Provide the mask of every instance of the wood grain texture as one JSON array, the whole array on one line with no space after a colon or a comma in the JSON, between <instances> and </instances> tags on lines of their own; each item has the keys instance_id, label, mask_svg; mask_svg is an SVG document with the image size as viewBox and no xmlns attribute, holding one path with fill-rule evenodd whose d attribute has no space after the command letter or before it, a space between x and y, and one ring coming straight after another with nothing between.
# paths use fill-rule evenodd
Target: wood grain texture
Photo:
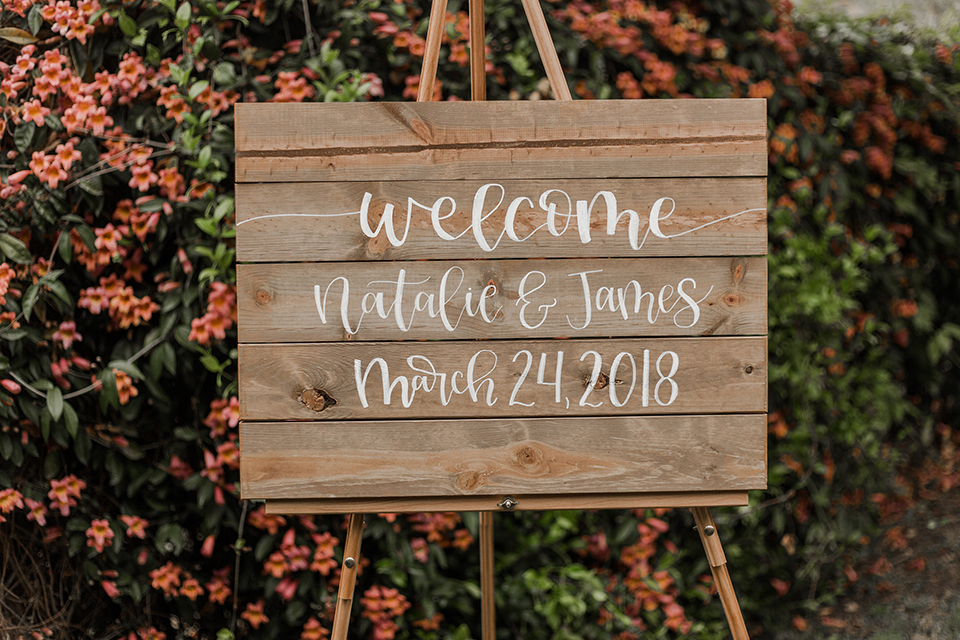
<instances>
[{"instance_id":1,"label":"wood grain texture","mask_svg":"<svg viewBox=\"0 0 960 640\"><path fill-rule=\"evenodd\" d=\"M478 101L486 101L486 63L485 40L485 17L484 0L469 0L469 25L470 29L469 42L471 89L471 100Z\"/></svg>"},{"instance_id":2,"label":"wood grain texture","mask_svg":"<svg viewBox=\"0 0 960 640\"><path fill-rule=\"evenodd\" d=\"M767 285L766 258L672 258L580 260L524 260L293 264L237 264L239 339L242 343L444 339L541 338L564 336L575 338L719 335L762 335L767 333ZM325 313L321 319L316 299L318 293ZM545 316L539 305L551 305ZM383 315L374 308L379 299ZM399 281L403 284L397 305Z\"/></svg>"},{"instance_id":3,"label":"wood grain texture","mask_svg":"<svg viewBox=\"0 0 960 640\"><path fill-rule=\"evenodd\" d=\"M288 262L490 258L641 257L764 255L767 250L766 211L766 183L764 178L578 180L503 180L500 174L496 179L502 190L491 187L479 196L484 216L477 232L472 228L472 212L478 192L490 181L472 180L425 182L306 183L292 187L288 184L238 184L236 191L237 223L237 258L239 262L284 261ZM340 215L360 211L365 193L371 193L369 207L371 232L377 228L386 206L393 206L396 238L404 238L408 209L411 213L409 230L401 246L392 246L383 230L370 239L362 232L358 215ZM615 196L617 214L628 209L638 213L638 250L630 244L629 214L620 217L611 236L608 232L608 212L605 201L596 194L607 190ZM649 215L656 202L664 196L673 199L673 213L658 223L665 239L649 232ZM519 243L504 234L506 214L514 199L529 198L516 212L515 235L525 241ZM578 201L585 201L590 212L589 243L583 243L576 216ZM434 228L429 208L442 197L451 197L438 212L442 229L456 240L443 240ZM546 226L550 204L557 208L556 236ZM494 251L485 251L475 234L479 233ZM410 198L427 208L410 206Z\"/></svg>"},{"instance_id":4,"label":"wood grain texture","mask_svg":"<svg viewBox=\"0 0 960 640\"><path fill-rule=\"evenodd\" d=\"M437 69L442 36L446 23L446 14L447 0L433 0L429 20L423 60L417 98L417 102L427 102L433 100Z\"/></svg>"},{"instance_id":5,"label":"wood grain texture","mask_svg":"<svg viewBox=\"0 0 960 640\"><path fill-rule=\"evenodd\" d=\"M523 420L448 420L405 422L371 421L344 423L241 423L241 485L244 499L287 499L387 497L413 497L459 495L559 494L575 486L578 493L700 491L728 491L758 489L766 486L766 419L764 415L682 416L529 419Z\"/></svg>"},{"instance_id":6,"label":"wood grain texture","mask_svg":"<svg viewBox=\"0 0 960 640\"><path fill-rule=\"evenodd\" d=\"M660 101L584 101L333 104L239 104L236 109L237 182L355 181L360 180L427 180L475 178L528 177L553 178L659 177L766 176L767 166L765 100L668 100Z\"/></svg>"},{"instance_id":7,"label":"wood grain texture","mask_svg":"<svg viewBox=\"0 0 960 640\"><path fill-rule=\"evenodd\" d=\"M723 507L748 505L749 497L747 491L706 491L702 492L668 492L581 494L573 493L558 495L536 495L518 494L510 496L518 500L517 511L538 511L568 509L599 509L676 508L696 506ZM373 513L410 513L452 511L504 511L498 504L504 496L438 496L434 497L388 498L371 497L338 499L271 499L266 501L266 513L271 514L288 515L311 514L339 514L352 512Z\"/></svg>"},{"instance_id":8,"label":"wood grain texture","mask_svg":"<svg viewBox=\"0 0 960 640\"><path fill-rule=\"evenodd\" d=\"M714 337L601 340L287 344L240 344L240 408L242 420L332 420L484 417L627 415L756 412L766 411L766 337ZM675 363L673 352L679 363L673 378L677 394L669 381L662 384L658 394L655 387L661 377L655 363L664 353L660 369L667 376ZM647 406L643 406L643 350L649 350ZM385 404L381 365L370 363L376 359L387 365L390 386L389 404ZM356 368L366 378L364 408L358 389ZM559 390L551 383L557 379L557 353L563 350ZM593 350L600 356L599 374L594 378L595 356L586 352ZM468 381L471 366L475 383L471 393ZM621 353L617 372L611 377L611 368ZM635 379L629 354L636 365Z\"/></svg>"},{"instance_id":9,"label":"wood grain texture","mask_svg":"<svg viewBox=\"0 0 960 640\"><path fill-rule=\"evenodd\" d=\"M531 28L538 51L554 94L558 100L572 100L571 93L550 34L539 0L521 0L529 24Z\"/></svg>"},{"instance_id":10,"label":"wood grain texture","mask_svg":"<svg viewBox=\"0 0 960 640\"><path fill-rule=\"evenodd\" d=\"M701 99L697 100L654 100L550 101L542 102L518 101L419 103L239 103L236 107L236 150L246 157L266 156L266 151L322 151L365 148L378 155L392 147L414 147L514 143L528 145L550 141L578 140L582 141L657 140L661 141L719 137L766 138L766 101L761 99Z\"/></svg>"}]
</instances>

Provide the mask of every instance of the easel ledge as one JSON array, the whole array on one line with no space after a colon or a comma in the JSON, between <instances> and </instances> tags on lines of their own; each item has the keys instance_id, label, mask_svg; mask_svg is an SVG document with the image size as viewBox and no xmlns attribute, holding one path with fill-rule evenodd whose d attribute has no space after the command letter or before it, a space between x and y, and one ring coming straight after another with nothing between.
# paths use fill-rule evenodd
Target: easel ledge
<instances>
[{"instance_id":1,"label":"easel ledge","mask_svg":"<svg viewBox=\"0 0 960 640\"><path fill-rule=\"evenodd\" d=\"M450 511L502 512L507 510L498 505L504 496L497 495L423 497L344 499L271 499L266 501L266 512L272 515L330 515L350 513L408 513ZM584 509L681 508L743 506L748 504L748 493L744 491L723 491L719 492L673 492L604 494L538 495L514 494L510 496L517 504L509 510L524 511L530 510L537 511L573 509Z\"/></svg>"}]
</instances>

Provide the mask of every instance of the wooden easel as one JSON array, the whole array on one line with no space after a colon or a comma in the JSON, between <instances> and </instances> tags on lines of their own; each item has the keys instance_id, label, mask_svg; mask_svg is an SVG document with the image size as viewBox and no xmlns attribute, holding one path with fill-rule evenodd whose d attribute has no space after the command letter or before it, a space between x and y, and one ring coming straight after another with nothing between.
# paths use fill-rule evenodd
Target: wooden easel
<instances>
[{"instance_id":1,"label":"wooden easel","mask_svg":"<svg viewBox=\"0 0 960 640\"><path fill-rule=\"evenodd\" d=\"M717 527L708 507L690 506L734 640L750 640L729 574ZM331 640L346 640L350 621L365 514L352 512L349 518ZM480 511L481 618L482 640L495 640L493 511ZM557 100L573 100L538 0L521 0L549 81ZM417 98L417 102L428 102L433 98L440 48L448 0L432 0L424 58ZM484 0L469 0L470 43L480 43L478 47L470 46L471 100L486 100ZM510 511L514 505L505 504L507 499L497 506ZM690 501L679 497L676 505Z\"/></svg>"}]
</instances>

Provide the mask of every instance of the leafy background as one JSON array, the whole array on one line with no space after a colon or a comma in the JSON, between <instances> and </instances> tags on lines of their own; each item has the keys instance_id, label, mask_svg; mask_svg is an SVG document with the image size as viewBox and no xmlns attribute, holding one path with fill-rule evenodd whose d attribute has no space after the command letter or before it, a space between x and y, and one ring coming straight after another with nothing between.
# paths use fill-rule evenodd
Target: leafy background
<instances>
[{"instance_id":1,"label":"leafy background","mask_svg":"<svg viewBox=\"0 0 960 640\"><path fill-rule=\"evenodd\" d=\"M282 1L4 0L0 17L0 180L0 589L0 626L14 637L230 638L326 637L332 620L345 522L339 517L278 517L238 498L232 107L237 101L341 101L414 99L419 81L428 8L423 0ZM805 628L856 580L866 544L914 503L960 485L958 412L960 316L960 46L935 42L891 23L796 19L786 0L572 0L544 5L570 86L580 99L713 98L766 97L769 111L770 353L769 492L754 494L748 507L717 512L733 577L752 633ZM727 628L690 515L680 510L497 514L497 620L502 638L722 637ZM443 513L369 516L351 635L360 638L467 638L479 635L477 515ZM491 99L551 98L519 2L487 0L488 93ZM436 98L469 98L466 2L450 0ZM895 525L884 536L895 549L903 534ZM882 577L888 567L877 561L868 571Z\"/></svg>"}]
</instances>

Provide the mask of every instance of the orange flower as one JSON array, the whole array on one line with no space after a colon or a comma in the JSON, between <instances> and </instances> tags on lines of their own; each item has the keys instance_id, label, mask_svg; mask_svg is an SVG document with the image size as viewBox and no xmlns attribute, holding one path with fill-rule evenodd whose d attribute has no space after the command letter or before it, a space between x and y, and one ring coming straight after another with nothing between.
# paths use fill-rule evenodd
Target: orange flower
<instances>
[{"instance_id":1,"label":"orange flower","mask_svg":"<svg viewBox=\"0 0 960 640\"><path fill-rule=\"evenodd\" d=\"M209 600L217 604L223 604L232 594L225 577L219 575L205 585L207 589Z\"/></svg>"},{"instance_id":2,"label":"orange flower","mask_svg":"<svg viewBox=\"0 0 960 640\"><path fill-rule=\"evenodd\" d=\"M135 537L141 539L145 539L146 535L145 527L149 524L147 520L137 516L125 515L121 515L119 519L127 525L126 535L129 537Z\"/></svg>"},{"instance_id":3,"label":"orange flower","mask_svg":"<svg viewBox=\"0 0 960 640\"><path fill-rule=\"evenodd\" d=\"M151 584L152 588L162 590L163 592L171 595L175 593L181 582L181 577L182 571L179 567L168 561L165 565L150 572Z\"/></svg>"},{"instance_id":4,"label":"orange flower","mask_svg":"<svg viewBox=\"0 0 960 640\"><path fill-rule=\"evenodd\" d=\"M96 519L91 522L91 527L86 530L87 542L87 546L95 548L98 553L102 553L104 549L111 546L115 534L109 525L109 521L105 519Z\"/></svg>"},{"instance_id":5,"label":"orange flower","mask_svg":"<svg viewBox=\"0 0 960 640\"><path fill-rule=\"evenodd\" d=\"M322 640L329 636L329 631L322 626L316 618L311 617L304 626L299 640Z\"/></svg>"},{"instance_id":6,"label":"orange flower","mask_svg":"<svg viewBox=\"0 0 960 640\"><path fill-rule=\"evenodd\" d=\"M203 588L201 587L196 579L192 577L186 580L185 580L178 593L192 601L195 601L198 596L203 595Z\"/></svg>"},{"instance_id":7,"label":"orange flower","mask_svg":"<svg viewBox=\"0 0 960 640\"><path fill-rule=\"evenodd\" d=\"M768 99L773 97L775 93L775 89L772 80L766 79L757 83L751 84L748 89L748 97L753 98L766 98Z\"/></svg>"},{"instance_id":8,"label":"orange flower","mask_svg":"<svg viewBox=\"0 0 960 640\"><path fill-rule=\"evenodd\" d=\"M263 624L269 621L269 619L263 612L264 602L261 598L256 604L248 603L245 611L240 616L245 620L256 630Z\"/></svg>"},{"instance_id":9,"label":"orange flower","mask_svg":"<svg viewBox=\"0 0 960 640\"><path fill-rule=\"evenodd\" d=\"M28 122L32 121L39 127L43 127L45 122L44 118L51 113L49 108L43 107L39 100L32 100L24 103L21 114L22 118Z\"/></svg>"},{"instance_id":10,"label":"orange flower","mask_svg":"<svg viewBox=\"0 0 960 640\"><path fill-rule=\"evenodd\" d=\"M116 379L116 385L120 404L124 405L128 403L132 397L138 396L138 390L133 384L132 378L124 372L117 369L112 369Z\"/></svg>"}]
</instances>

